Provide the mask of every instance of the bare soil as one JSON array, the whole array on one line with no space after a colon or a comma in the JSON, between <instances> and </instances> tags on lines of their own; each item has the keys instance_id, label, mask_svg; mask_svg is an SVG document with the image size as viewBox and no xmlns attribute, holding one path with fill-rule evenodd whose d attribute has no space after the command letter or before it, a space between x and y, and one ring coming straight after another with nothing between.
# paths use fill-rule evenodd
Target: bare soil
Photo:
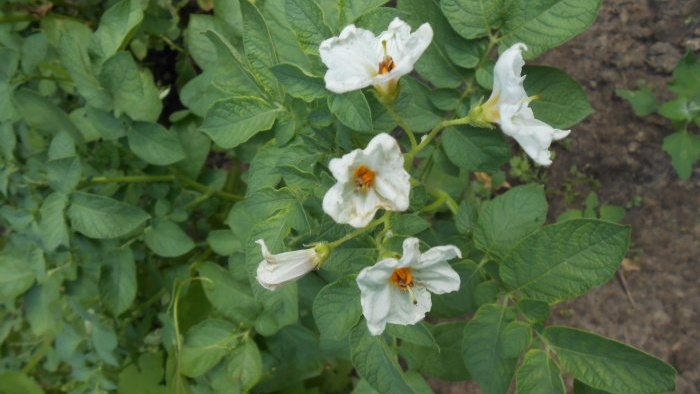
<instances>
[{"instance_id":1,"label":"bare soil","mask_svg":"<svg viewBox=\"0 0 700 394\"><path fill-rule=\"evenodd\" d=\"M671 132L671 125L657 114L642 118L635 116L627 103L614 94L616 88L634 89L640 78L653 85L658 97L669 98L666 86L677 62L687 50L700 52L700 0L606 0L598 18L590 30L539 58L538 62L563 69L584 86L595 112L571 131L569 151L557 146L557 156L550 170L548 183L551 220L567 209L563 189L574 177L569 170L575 165L580 178L589 177L598 182L578 182L575 192L581 196L573 205L579 205L590 189L596 191L602 203L624 205L636 198L641 198L641 204L628 210L623 222L632 226L632 243L628 255L632 260L631 269L620 269L619 277L586 295L557 307L550 322L584 329L625 342L654 355L673 365L678 372L676 393L700 394L700 229L700 166L696 166L689 181L680 181L672 168L670 158L661 149L663 138ZM439 384L433 385L438 393L480 393L474 384Z\"/></svg>"}]
</instances>

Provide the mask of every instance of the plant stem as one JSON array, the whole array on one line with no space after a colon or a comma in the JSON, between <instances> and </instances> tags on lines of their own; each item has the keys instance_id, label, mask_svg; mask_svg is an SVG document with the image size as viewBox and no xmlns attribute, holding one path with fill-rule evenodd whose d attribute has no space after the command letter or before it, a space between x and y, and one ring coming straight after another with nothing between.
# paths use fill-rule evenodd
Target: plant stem
<instances>
[{"instance_id":1,"label":"plant stem","mask_svg":"<svg viewBox=\"0 0 700 394\"><path fill-rule=\"evenodd\" d=\"M386 219L390 214L390 211L386 211L383 216L371 222L366 226L362 228L359 228L332 242L327 245L332 249L350 240L355 238L360 235L374 228L380 224L385 223Z\"/></svg>"},{"instance_id":2,"label":"plant stem","mask_svg":"<svg viewBox=\"0 0 700 394\"><path fill-rule=\"evenodd\" d=\"M238 195L223 191L217 190L213 190L207 186L203 184L199 183L192 179L187 177L178 170L172 167L170 169L182 184L200 192L204 194L212 193L218 197L230 201L237 202L243 200L243 197Z\"/></svg>"},{"instance_id":3,"label":"plant stem","mask_svg":"<svg viewBox=\"0 0 700 394\"><path fill-rule=\"evenodd\" d=\"M387 105L386 107L388 111L391 116L404 131L408 137L411 144L411 149L415 149L418 144L414 134L403 118L397 113L392 105Z\"/></svg>"},{"instance_id":4,"label":"plant stem","mask_svg":"<svg viewBox=\"0 0 700 394\"><path fill-rule=\"evenodd\" d=\"M22 369L23 374L29 374L36 366L46 355L51 348L54 339L53 336L47 335L44 339L40 346L37 350L31 357L27 363Z\"/></svg>"},{"instance_id":5,"label":"plant stem","mask_svg":"<svg viewBox=\"0 0 700 394\"><path fill-rule=\"evenodd\" d=\"M177 180L185 186L210 196L214 195L225 200L236 202L243 200L242 196L223 191L215 190L188 177L173 167L169 168L173 174L155 175L135 175L104 177L94 177L86 179L85 182L91 184L120 183L140 183L163 182L172 182Z\"/></svg>"},{"instance_id":6,"label":"plant stem","mask_svg":"<svg viewBox=\"0 0 700 394\"><path fill-rule=\"evenodd\" d=\"M445 120L439 123L423 138L419 144L414 147L411 151L407 153L405 158L406 166L410 166L418 152L427 146L437 135L440 131L448 127L456 125L463 125L471 123L471 119L468 114L466 117L449 120Z\"/></svg>"},{"instance_id":7,"label":"plant stem","mask_svg":"<svg viewBox=\"0 0 700 394\"><path fill-rule=\"evenodd\" d=\"M133 175L125 176L103 177L96 177L88 178L85 182L92 184L121 183L140 183L163 182L171 182L176 179L175 175L170 174L166 175Z\"/></svg>"}]
</instances>

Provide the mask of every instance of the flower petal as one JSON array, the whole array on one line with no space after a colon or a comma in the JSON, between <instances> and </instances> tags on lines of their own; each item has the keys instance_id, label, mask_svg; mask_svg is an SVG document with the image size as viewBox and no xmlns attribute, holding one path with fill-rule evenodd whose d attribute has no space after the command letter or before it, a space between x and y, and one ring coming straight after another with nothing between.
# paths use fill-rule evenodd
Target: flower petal
<instances>
[{"instance_id":1,"label":"flower petal","mask_svg":"<svg viewBox=\"0 0 700 394\"><path fill-rule=\"evenodd\" d=\"M513 106L505 105L501 107L501 115L502 121L500 126L504 133L513 137L528 155L539 165L547 166L551 164L549 148L553 140L558 140L567 136L571 132L568 130L562 130L556 129L541 121L535 119L531 109L525 103L518 106Z\"/></svg>"},{"instance_id":2,"label":"flower petal","mask_svg":"<svg viewBox=\"0 0 700 394\"><path fill-rule=\"evenodd\" d=\"M413 278L415 282L426 287L431 293L440 294L457 291L460 285L460 277L447 261L457 257L461 257L461 252L455 245L446 245L432 248L420 255L419 260L413 266Z\"/></svg>"},{"instance_id":3,"label":"flower petal","mask_svg":"<svg viewBox=\"0 0 700 394\"><path fill-rule=\"evenodd\" d=\"M494 73L493 94L499 95L499 101L503 103L515 104L528 97L522 85L524 79L521 75L524 60L522 56L522 51L527 49L527 45L520 43L516 43L500 55L494 67Z\"/></svg>"},{"instance_id":4,"label":"flower petal","mask_svg":"<svg viewBox=\"0 0 700 394\"><path fill-rule=\"evenodd\" d=\"M373 33L365 29L357 28L352 24L343 29L340 36L331 38L322 42L319 48L319 52L321 59L328 69L324 77L327 89L336 93L342 93L363 88L371 84L373 76L377 74L380 56L377 52L377 41Z\"/></svg>"},{"instance_id":5,"label":"flower petal","mask_svg":"<svg viewBox=\"0 0 700 394\"><path fill-rule=\"evenodd\" d=\"M263 239L254 241L260 245L264 259L259 263L256 274L256 278L260 285L269 290L273 290L282 285L297 279L314 269L319 262L319 258L314 248L294 251L273 255L269 251Z\"/></svg>"},{"instance_id":6,"label":"flower petal","mask_svg":"<svg viewBox=\"0 0 700 394\"><path fill-rule=\"evenodd\" d=\"M433 30L429 24L425 23L418 28L415 32L411 33L411 27L403 21L397 17L390 24L388 30L382 33L378 38L379 42L386 41L387 45L387 53L394 61L395 67L389 74L393 80L411 72L415 63L431 43L433 36Z\"/></svg>"},{"instance_id":7,"label":"flower petal","mask_svg":"<svg viewBox=\"0 0 700 394\"><path fill-rule=\"evenodd\" d=\"M398 263L396 259L389 258L380 261L373 266L364 268L357 276L356 281L361 292L361 302L363 314L367 322L368 327L372 335L380 335L384 330L389 315L392 308L392 298L391 291L394 286L390 284L390 278L394 270Z\"/></svg>"},{"instance_id":8,"label":"flower petal","mask_svg":"<svg viewBox=\"0 0 700 394\"><path fill-rule=\"evenodd\" d=\"M411 291L416 298L416 303L414 304L411 294L407 291L403 291L395 286L390 286L391 309L386 319L387 323L406 325L411 325L416 323L424 318L426 313L429 312L432 306L431 294L427 289L421 286L414 286Z\"/></svg>"}]
</instances>

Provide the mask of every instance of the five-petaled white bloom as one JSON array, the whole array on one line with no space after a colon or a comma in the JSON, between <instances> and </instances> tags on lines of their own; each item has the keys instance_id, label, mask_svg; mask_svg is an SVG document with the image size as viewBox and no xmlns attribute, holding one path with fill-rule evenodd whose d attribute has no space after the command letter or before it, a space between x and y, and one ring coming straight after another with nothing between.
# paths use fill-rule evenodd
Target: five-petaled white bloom
<instances>
[{"instance_id":1,"label":"five-petaled white bloom","mask_svg":"<svg viewBox=\"0 0 700 394\"><path fill-rule=\"evenodd\" d=\"M332 159L329 164L329 169L338 182L326 192L323 201L323 210L338 223L346 223L357 228L365 227L373 218L377 210L381 208L392 211L405 211L409 205L410 183L410 176L404 168L404 160L397 141L386 133L376 135L363 150L357 149L339 158Z\"/></svg>"},{"instance_id":2,"label":"five-petaled white bloom","mask_svg":"<svg viewBox=\"0 0 700 394\"><path fill-rule=\"evenodd\" d=\"M355 279L361 291L361 302L363 314L366 318L369 331L373 335L380 335L384 330L387 323L406 325L414 324L424 318L426 312L431 311L431 293L440 294L457 291L460 285L460 277L447 261L456 257L461 257L461 252L456 246L450 245L434 247L421 254L419 250L419 239L409 238L403 242L403 255L399 260L392 258L383 259L371 267L364 268Z\"/></svg>"},{"instance_id":3,"label":"five-petaled white bloom","mask_svg":"<svg viewBox=\"0 0 700 394\"><path fill-rule=\"evenodd\" d=\"M261 286L269 290L274 290L282 285L297 279L314 269L325 260L330 252L326 244L318 244L313 248L281 253L282 254L271 254L263 239L255 240L261 247L263 258L257 269L257 274L256 278Z\"/></svg>"},{"instance_id":4,"label":"five-petaled white bloom","mask_svg":"<svg viewBox=\"0 0 700 394\"><path fill-rule=\"evenodd\" d=\"M429 24L425 23L412 33L410 26L396 17L389 25L388 30L375 37L372 32L350 25L344 28L340 35L326 40L321 43L319 50L321 59L328 69L324 77L327 89L335 93L343 93L373 85L382 97L395 98L397 81L400 77L411 72L414 64L430 44L433 36L433 31Z\"/></svg>"},{"instance_id":5,"label":"five-petaled white bloom","mask_svg":"<svg viewBox=\"0 0 700 394\"><path fill-rule=\"evenodd\" d=\"M524 62L521 51L528 49L525 44L517 43L502 53L495 64L493 90L489 100L481 106L485 120L492 123L498 123L504 133L514 138L531 158L538 164L545 166L552 164L549 150L552 140L560 140L569 134L571 130L559 130L535 118L532 109L528 107L532 98L528 97L523 87L524 76L520 76Z\"/></svg>"}]
</instances>

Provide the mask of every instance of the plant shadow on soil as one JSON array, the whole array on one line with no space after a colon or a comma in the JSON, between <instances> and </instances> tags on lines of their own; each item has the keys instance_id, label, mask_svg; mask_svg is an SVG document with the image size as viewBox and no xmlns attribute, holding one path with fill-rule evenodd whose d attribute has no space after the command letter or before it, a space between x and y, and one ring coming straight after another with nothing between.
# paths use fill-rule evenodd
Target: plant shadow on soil
<instances>
[{"instance_id":1,"label":"plant shadow on soil","mask_svg":"<svg viewBox=\"0 0 700 394\"><path fill-rule=\"evenodd\" d=\"M670 123L657 115L640 118L634 115L628 103L614 95L615 88L636 89L636 81L642 79L652 85L662 101L670 98L666 88L676 63L688 49L700 53L700 1L669 0L665 1L609 0L604 2L594 25L584 34L538 58L536 62L561 68L583 85L595 112L571 131L568 151L561 144L555 148L556 158L550 168L547 185L550 208L550 222L567 209L561 191L571 176L569 172L573 165L587 177L595 178L599 186L595 188L601 203L623 205L635 198L641 198L641 204L628 210L623 222L632 226L632 241L628 255L639 270L620 270L628 291L615 279L583 296L557 306L549 323L577 327L630 344L671 364L678 371L676 393L700 394L700 214L700 166L696 165L689 181L681 181L673 170L669 156L661 148L663 138L672 132ZM430 382L437 393L481 393L474 383ZM578 209L590 189L576 191L581 196L575 203Z\"/></svg>"}]
</instances>

